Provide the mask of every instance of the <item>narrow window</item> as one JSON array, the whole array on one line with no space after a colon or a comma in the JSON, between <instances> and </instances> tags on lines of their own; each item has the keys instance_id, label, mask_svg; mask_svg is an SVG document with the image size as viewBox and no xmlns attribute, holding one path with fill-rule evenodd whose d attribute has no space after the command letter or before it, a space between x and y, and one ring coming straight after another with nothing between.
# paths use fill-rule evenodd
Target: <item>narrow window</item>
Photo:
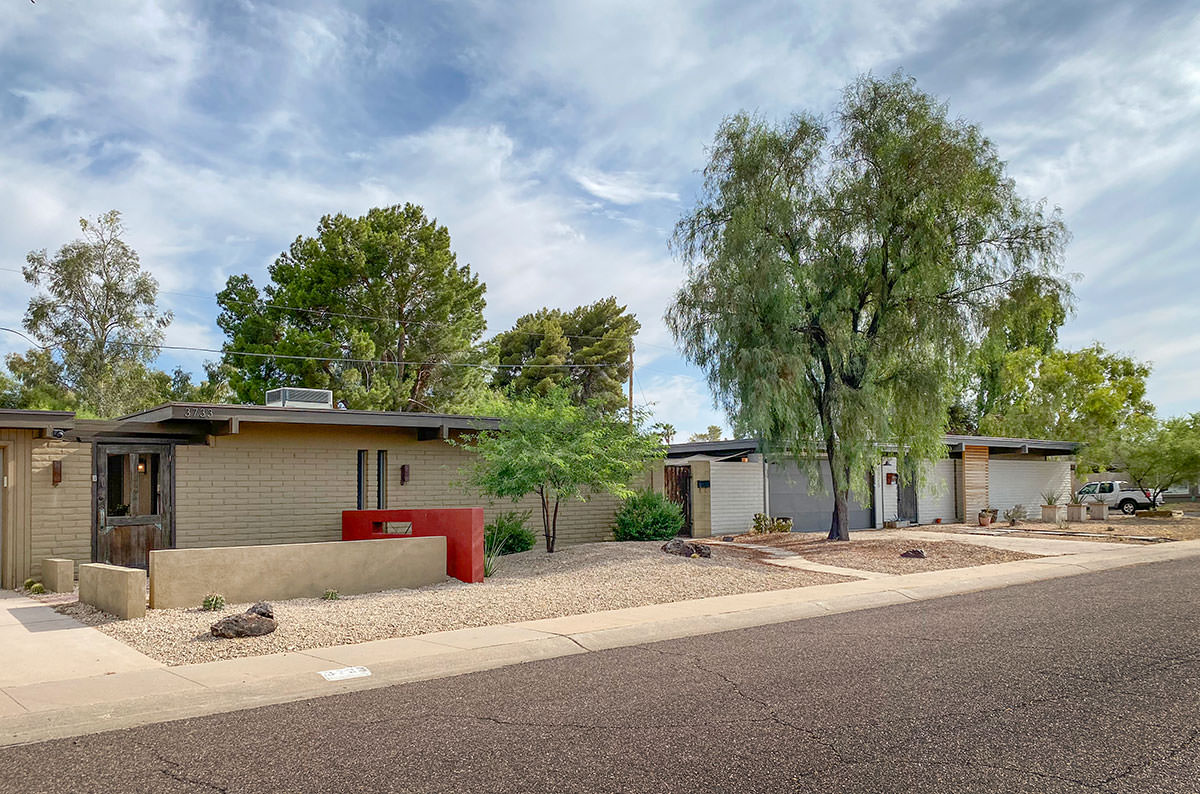
<instances>
[{"instance_id":1,"label":"narrow window","mask_svg":"<svg viewBox=\"0 0 1200 794\"><path fill-rule=\"evenodd\" d=\"M368 450L358 450L357 457L357 509L362 510L366 509L367 500L368 464Z\"/></svg>"},{"instance_id":2,"label":"narrow window","mask_svg":"<svg viewBox=\"0 0 1200 794\"><path fill-rule=\"evenodd\" d=\"M387 497L387 450L377 450L377 509L387 509L388 504Z\"/></svg>"}]
</instances>

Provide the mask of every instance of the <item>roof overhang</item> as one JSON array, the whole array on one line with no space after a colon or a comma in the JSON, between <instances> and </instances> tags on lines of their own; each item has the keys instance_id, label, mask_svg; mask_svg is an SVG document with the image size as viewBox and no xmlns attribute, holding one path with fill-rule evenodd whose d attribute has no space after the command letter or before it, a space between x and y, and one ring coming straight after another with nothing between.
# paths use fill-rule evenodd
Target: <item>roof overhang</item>
<instances>
[{"instance_id":1,"label":"roof overhang","mask_svg":"<svg viewBox=\"0 0 1200 794\"><path fill-rule=\"evenodd\" d=\"M1039 439L1021 439L981 436L947 435L943 437L951 452L962 452L965 446L987 447L990 453L1014 453L1052 456L1063 455L1074 455L1081 445L1075 442ZM668 458L683 458L695 455L727 457L759 451L761 445L757 439L739 439L727 441L707 442L689 442L669 445Z\"/></svg>"},{"instance_id":2,"label":"roof overhang","mask_svg":"<svg viewBox=\"0 0 1200 794\"><path fill-rule=\"evenodd\" d=\"M62 411L11 409L0 409L0 428L37 430L47 434L51 433L57 428L64 428L72 426L75 421L75 413L71 411Z\"/></svg>"}]
</instances>

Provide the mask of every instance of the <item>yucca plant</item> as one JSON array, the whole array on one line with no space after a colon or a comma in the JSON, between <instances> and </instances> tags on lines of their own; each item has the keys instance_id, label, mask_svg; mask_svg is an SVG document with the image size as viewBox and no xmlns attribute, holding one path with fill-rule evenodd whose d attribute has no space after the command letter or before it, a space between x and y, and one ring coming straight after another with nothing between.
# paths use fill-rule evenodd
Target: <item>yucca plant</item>
<instances>
[{"instance_id":1,"label":"yucca plant","mask_svg":"<svg viewBox=\"0 0 1200 794\"><path fill-rule=\"evenodd\" d=\"M340 599L340 594L337 590L333 589L328 589L322 594L322 599L327 601L338 600Z\"/></svg>"}]
</instances>

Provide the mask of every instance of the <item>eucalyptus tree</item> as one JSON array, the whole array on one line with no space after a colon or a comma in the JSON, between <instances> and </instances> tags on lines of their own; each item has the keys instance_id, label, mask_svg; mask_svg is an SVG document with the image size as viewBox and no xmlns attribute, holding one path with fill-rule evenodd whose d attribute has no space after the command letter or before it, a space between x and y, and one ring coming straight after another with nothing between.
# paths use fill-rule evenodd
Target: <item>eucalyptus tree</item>
<instances>
[{"instance_id":1,"label":"eucalyptus tree","mask_svg":"<svg viewBox=\"0 0 1200 794\"><path fill-rule=\"evenodd\" d=\"M42 348L23 357L10 357L8 365L29 387L27 400L36 405L62 403L105 418L145 407L153 373L150 369L172 315L157 308L158 285L154 277L142 269L137 252L122 239L125 231L119 210L112 210L92 220L80 219L81 237L62 246L52 257L45 249L30 252L22 272L27 283L42 289L30 299L23 325Z\"/></svg>"},{"instance_id":2,"label":"eucalyptus tree","mask_svg":"<svg viewBox=\"0 0 1200 794\"><path fill-rule=\"evenodd\" d=\"M734 426L758 433L773 457L790 456L815 475L822 455L829 463L834 501L829 538L848 540L848 503L852 495L865 500L880 444L894 444L910 463L944 456L942 440L956 373L982 333L982 310L1028 273L1056 279L1067 233L1059 212L1021 197L992 144L976 126L950 116L947 106L917 88L914 80L898 72L886 80L864 75L849 85L828 120L802 112L777 125L742 113L726 118L717 130L697 204L678 221L672 242L688 273L666 318L685 355L705 371L712 390Z\"/></svg>"}]
</instances>

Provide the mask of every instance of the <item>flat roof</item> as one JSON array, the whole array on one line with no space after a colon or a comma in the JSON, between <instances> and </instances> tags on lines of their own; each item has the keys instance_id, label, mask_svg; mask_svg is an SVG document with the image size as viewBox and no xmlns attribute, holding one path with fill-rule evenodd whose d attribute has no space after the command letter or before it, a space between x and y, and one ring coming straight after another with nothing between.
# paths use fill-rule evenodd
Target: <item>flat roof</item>
<instances>
[{"instance_id":1,"label":"flat roof","mask_svg":"<svg viewBox=\"0 0 1200 794\"><path fill-rule=\"evenodd\" d=\"M61 411L26 409L0 409L0 427L22 429L45 429L73 423L75 416L74 411Z\"/></svg>"},{"instance_id":2,"label":"flat roof","mask_svg":"<svg viewBox=\"0 0 1200 794\"><path fill-rule=\"evenodd\" d=\"M1050 455L1074 455L1081 445L1075 442L1041 439L1027 439L949 434L942 437L951 451L961 451L964 446L983 446L996 451L1035 452ZM677 458L700 454L726 457L760 450L760 440L751 438L718 441L688 442L669 445L668 457Z\"/></svg>"},{"instance_id":3,"label":"flat roof","mask_svg":"<svg viewBox=\"0 0 1200 794\"><path fill-rule=\"evenodd\" d=\"M248 405L240 405L172 402L122 417L114 422L150 425L171 423L176 426L196 425L215 422L304 424L346 426L395 427L458 430L496 429L499 425L498 418L431 413L355 410Z\"/></svg>"}]
</instances>

